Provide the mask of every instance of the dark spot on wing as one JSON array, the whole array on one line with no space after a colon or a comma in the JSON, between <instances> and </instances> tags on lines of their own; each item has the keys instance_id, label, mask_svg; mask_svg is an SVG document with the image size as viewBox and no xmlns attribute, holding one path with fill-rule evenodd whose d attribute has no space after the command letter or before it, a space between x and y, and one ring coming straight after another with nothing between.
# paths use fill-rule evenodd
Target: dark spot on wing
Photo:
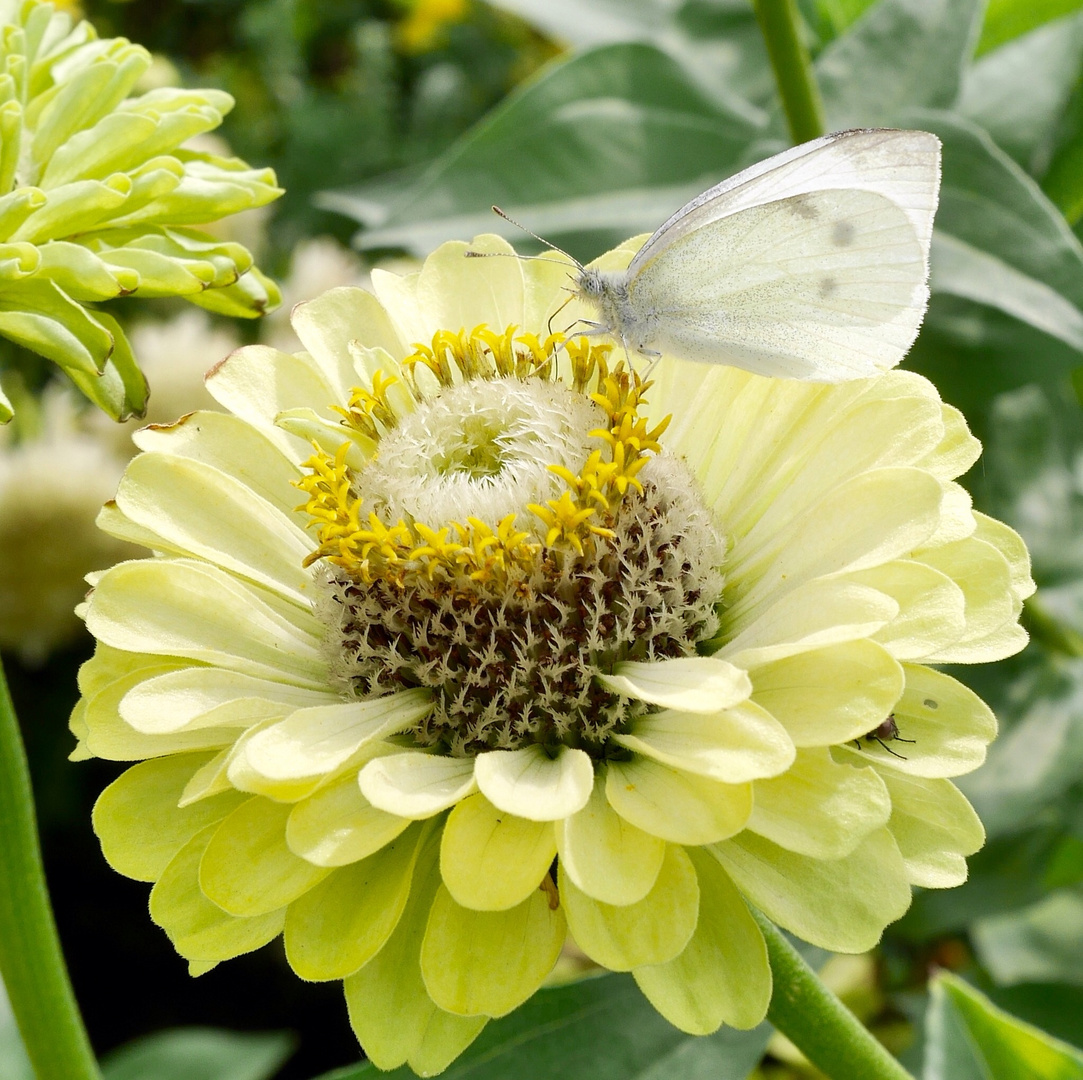
<instances>
[{"instance_id":1,"label":"dark spot on wing","mask_svg":"<svg viewBox=\"0 0 1083 1080\"><path fill-rule=\"evenodd\" d=\"M819 287L819 294L822 299L830 299L837 291L838 287L838 283L834 278L826 277L821 280Z\"/></svg>"},{"instance_id":2,"label":"dark spot on wing","mask_svg":"<svg viewBox=\"0 0 1083 1080\"><path fill-rule=\"evenodd\" d=\"M796 216L805 220L812 220L818 217L820 212L812 200L807 195L799 195L790 198L789 203L791 210Z\"/></svg>"},{"instance_id":3,"label":"dark spot on wing","mask_svg":"<svg viewBox=\"0 0 1083 1080\"><path fill-rule=\"evenodd\" d=\"M835 223L832 230L832 240L835 245L841 247L846 247L851 245L855 239L856 231L855 227L851 222L843 220Z\"/></svg>"}]
</instances>

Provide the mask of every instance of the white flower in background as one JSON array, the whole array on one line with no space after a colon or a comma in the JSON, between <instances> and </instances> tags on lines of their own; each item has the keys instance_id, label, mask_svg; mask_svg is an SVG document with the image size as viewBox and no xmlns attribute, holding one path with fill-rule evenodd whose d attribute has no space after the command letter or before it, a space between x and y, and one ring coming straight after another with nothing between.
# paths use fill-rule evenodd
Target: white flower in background
<instances>
[{"instance_id":1,"label":"white flower in background","mask_svg":"<svg viewBox=\"0 0 1083 1080\"><path fill-rule=\"evenodd\" d=\"M548 320L566 298L569 267L561 257L468 259L454 242L407 277L373 271L374 294L342 287L294 310L301 353L249 346L213 370L207 387L223 409L145 431L102 527L159 553L99 573L84 614L99 647L79 676L83 697L71 718L81 754L138 762L103 793L93 818L107 858L121 873L154 883L149 908L196 974L283 934L288 961L303 979L344 981L352 1026L376 1065L439 1072L494 1018L522 1004L548 976L568 936L598 965L630 972L664 1016L689 1033L759 1023L772 993L765 944L745 902L807 940L835 952L865 952L908 907L912 888L959 885L982 826L950 778L979 766L996 725L973 692L928 664L997 660L1024 646L1017 615L1032 586L1025 547L1008 527L974 512L956 478L975 462L980 446L927 380L903 371L834 386L791 382L661 358L645 383L609 345L545 334ZM594 265L627 266L634 241ZM479 237L475 250L511 253L502 239Z\"/></svg>"},{"instance_id":2,"label":"white flower in background","mask_svg":"<svg viewBox=\"0 0 1083 1080\"><path fill-rule=\"evenodd\" d=\"M73 610L86 594L85 574L143 552L101 532L94 524L103 502L114 495L127 458L79 427L78 408L70 394L57 387L42 397L39 432L18 442L13 428L0 429L0 648L13 650L25 664L38 665L56 648L64 646L86 632Z\"/></svg>"},{"instance_id":3,"label":"white flower in background","mask_svg":"<svg viewBox=\"0 0 1083 1080\"><path fill-rule=\"evenodd\" d=\"M153 388L145 420L117 424L97 410L86 409L68 389L53 385L42 398L39 431L18 440L16 430L0 429L0 647L16 651L25 662L36 664L86 632L73 610L86 594L85 575L122 559L146 553L106 535L94 525L103 504L114 497L125 464L135 450L131 434L145 423L164 423L186 413L218 407L203 383L204 374L240 344L231 329L216 326L205 313L191 309L168 320L138 323L130 334ZM22 432L32 424L22 417L17 425Z\"/></svg>"}]
</instances>

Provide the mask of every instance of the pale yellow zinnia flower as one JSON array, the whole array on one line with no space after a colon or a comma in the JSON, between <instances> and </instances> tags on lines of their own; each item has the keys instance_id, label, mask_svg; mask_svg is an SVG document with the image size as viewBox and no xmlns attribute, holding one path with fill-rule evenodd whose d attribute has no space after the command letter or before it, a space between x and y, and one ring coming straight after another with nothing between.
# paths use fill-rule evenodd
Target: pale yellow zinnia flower
<instances>
[{"instance_id":1,"label":"pale yellow zinnia flower","mask_svg":"<svg viewBox=\"0 0 1083 1080\"><path fill-rule=\"evenodd\" d=\"M765 944L745 902L805 939L832 951L864 952L908 906L912 888L958 885L983 837L981 823L949 779L981 764L996 721L974 693L928 664L996 660L1024 646L1017 615L1032 586L1025 547L1010 529L975 512L957 480L980 452L961 417L925 379L905 371L836 386L810 385L662 358L645 379L599 339L547 338L547 322L566 297L569 267L561 257L464 259L465 244L447 243L407 277L374 271L373 292L338 288L294 311L294 328L306 351L292 356L260 345L237 351L209 375L208 388L224 409L146 432L102 526L160 553L99 574L84 614L100 645L79 679L84 695L72 718L82 752L137 762L100 797L94 820L107 858L123 874L153 882L150 911L197 973L284 933L287 959L303 979L343 980L353 1028L376 1065L439 1072L494 1018L519 1006L546 980L569 933L585 955L611 970L629 970L658 1010L689 1033L759 1023L772 993ZM635 243L604 256L596 266L627 266ZM480 237L474 249L511 254L502 239Z\"/></svg>"}]
</instances>

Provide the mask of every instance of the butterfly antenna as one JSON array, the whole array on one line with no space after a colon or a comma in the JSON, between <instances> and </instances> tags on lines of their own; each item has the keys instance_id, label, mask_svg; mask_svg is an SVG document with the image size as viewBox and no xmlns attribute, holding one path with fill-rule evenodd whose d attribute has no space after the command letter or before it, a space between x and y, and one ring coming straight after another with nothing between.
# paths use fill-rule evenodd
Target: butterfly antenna
<instances>
[{"instance_id":1,"label":"butterfly antenna","mask_svg":"<svg viewBox=\"0 0 1083 1080\"><path fill-rule=\"evenodd\" d=\"M544 246L565 256L582 272L585 268L576 258L554 244L546 240L511 217L494 204L491 208L497 215L536 240ZM488 253L475 252L468 250L465 254L469 257L485 257ZM518 258L529 259L543 258L540 256L514 256ZM495 254L508 254L506 253L491 253Z\"/></svg>"}]
</instances>

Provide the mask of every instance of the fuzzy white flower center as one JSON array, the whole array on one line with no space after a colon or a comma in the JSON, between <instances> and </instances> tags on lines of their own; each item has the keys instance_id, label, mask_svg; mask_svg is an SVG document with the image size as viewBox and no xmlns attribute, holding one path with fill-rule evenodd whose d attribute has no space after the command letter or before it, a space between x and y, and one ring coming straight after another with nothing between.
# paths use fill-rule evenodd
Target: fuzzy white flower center
<instances>
[{"instance_id":1,"label":"fuzzy white flower center","mask_svg":"<svg viewBox=\"0 0 1083 1080\"><path fill-rule=\"evenodd\" d=\"M589 433L607 424L602 409L561 383L514 379L479 380L453 387L404 418L393 432L382 439L375 459L357 475L355 486L368 506L377 507L392 523L400 518L425 522L465 521L469 516L496 523L511 513L525 518L524 507L556 497L563 485L549 467L555 464L576 472L598 442Z\"/></svg>"}]
</instances>

